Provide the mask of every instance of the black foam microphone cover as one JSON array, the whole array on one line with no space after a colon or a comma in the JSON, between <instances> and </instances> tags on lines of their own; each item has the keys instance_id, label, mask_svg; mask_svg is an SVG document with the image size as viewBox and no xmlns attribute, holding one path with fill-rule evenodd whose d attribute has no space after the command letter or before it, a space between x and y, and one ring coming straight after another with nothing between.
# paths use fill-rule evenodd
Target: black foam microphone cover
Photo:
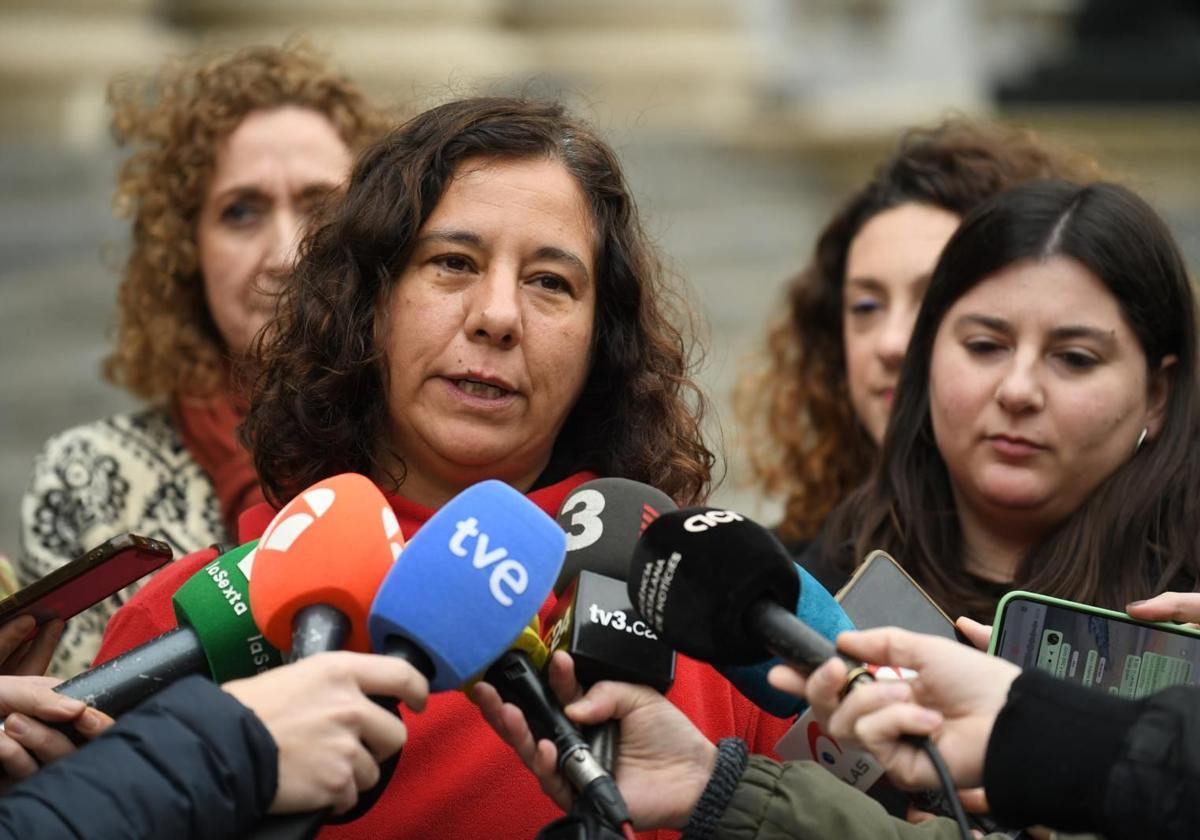
<instances>
[{"instance_id":1,"label":"black foam microphone cover","mask_svg":"<svg viewBox=\"0 0 1200 840\"><path fill-rule=\"evenodd\" d=\"M645 528L662 514L677 509L675 503L664 493L646 484L623 478L602 478L582 484L569 494L562 504L556 518L567 535L567 554L554 588L560 596L581 571L586 570L622 581L626 579L634 547Z\"/></svg>"},{"instance_id":2,"label":"black foam microphone cover","mask_svg":"<svg viewBox=\"0 0 1200 840\"><path fill-rule=\"evenodd\" d=\"M732 511L706 507L692 507L663 514L646 528L634 551L627 582L630 600L663 640L688 656L717 665L747 665L767 659L772 655L747 627L747 616L752 606L766 598L794 614L800 596L800 579L784 546L765 528Z\"/></svg>"}]
</instances>

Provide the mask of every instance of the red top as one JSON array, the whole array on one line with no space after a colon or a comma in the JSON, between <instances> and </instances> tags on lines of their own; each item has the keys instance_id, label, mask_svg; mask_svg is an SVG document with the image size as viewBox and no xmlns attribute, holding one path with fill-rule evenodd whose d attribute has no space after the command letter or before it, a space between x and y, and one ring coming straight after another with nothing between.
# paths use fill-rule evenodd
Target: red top
<instances>
[{"instance_id":1,"label":"red top","mask_svg":"<svg viewBox=\"0 0 1200 840\"><path fill-rule=\"evenodd\" d=\"M388 788L368 814L350 824L325 828L322 838L392 838L442 840L449 838L533 838L542 827L562 815L557 806L542 793L534 776L486 723L476 708L460 691L433 694L424 713L403 712L409 738ZM790 723L761 711L742 696L711 667L679 655L675 683L667 695L712 741L732 735L746 739L752 752L773 755L773 747ZM181 557L149 581L109 622L95 664L99 664L176 626L171 597L183 582L214 557L211 549ZM597 476L581 472L561 482L530 493L529 498L553 517L564 498L577 486ZM397 497L389 497L407 540L434 511ZM276 511L262 503L246 511L239 522L242 542L259 537ZM675 838L674 831L640 832L640 838ZM544 618L557 600L552 593L539 614Z\"/></svg>"}]
</instances>

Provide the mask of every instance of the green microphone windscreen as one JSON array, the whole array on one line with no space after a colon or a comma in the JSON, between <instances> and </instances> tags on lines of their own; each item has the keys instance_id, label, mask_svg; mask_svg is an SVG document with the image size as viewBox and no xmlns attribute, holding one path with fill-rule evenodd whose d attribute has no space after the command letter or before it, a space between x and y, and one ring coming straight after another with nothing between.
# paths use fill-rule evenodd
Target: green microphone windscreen
<instances>
[{"instance_id":1,"label":"green microphone windscreen","mask_svg":"<svg viewBox=\"0 0 1200 840\"><path fill-rule=\"evenodd\" d=\"M278 650L268 642L260 632L251 613L249 598L249 581L239 564L259 542L255 540L232 549L215 559L189 578L178 590L172 600L177 620L195 631L210 665L213 678L218 684L229 680L251 676L282 664L282 658Z\"/></svg>"}]
</instances>

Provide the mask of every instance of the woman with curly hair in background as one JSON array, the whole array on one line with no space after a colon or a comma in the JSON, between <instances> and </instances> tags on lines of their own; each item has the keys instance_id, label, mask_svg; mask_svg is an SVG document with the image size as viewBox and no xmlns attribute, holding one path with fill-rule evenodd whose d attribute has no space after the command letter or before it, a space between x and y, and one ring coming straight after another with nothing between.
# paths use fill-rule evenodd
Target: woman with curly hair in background
<instances>
[{"instance_id":1,"label":"woman with curly hair in background","mask_svg":"<svg viewBox=\"0 0 1200 840\"><path fill-rule=\"evenodd\" d=\"M132 219L131 247L119 289L116 347L103 366L106 378L147 403L142 409L73 428L51 439L37 458L22 508L21 582L31 582L116 534L132 531L164 540L180 554L232 539L239 512L262 498L251 458L233 435L246 410L235 384L237 364L273 310L280 280L290 270L302 228L325 196L342 188L356 151L380 135L387 124L356 86L303 45L255 47L213 60L174 61L149 83L114 84L110 90L115 141L132 152L119 171L114 204L118 213ZM135 584L74 619L53 665L65 677L90 665L109 617L137 588Z\"/></svg>"},{"instance_id":2,"label":"woman with curly hair in background","mask_svg":"<svg viewBox=\"0 0 1200 840\"><path fill-rule=\"evenodd\" d=\"M741 380L736 399L738 417L750 446L751 476L769 494L783 496L784 514L777 532L798 554L817 533L834 507L868 476L877 459L890 411L901 363L922 298L938 256L964 215L987 199L1015 185L1035 179L1053 177L1082 182L1095 178L1098 169L1091 160L1049 149L1028 132L953 119L930 129L913 129L904 134L895 152L879 166L873 178L843 205L818 236L811 263L787 285L787 313L769 332L764 366ZM817 575L832 592L841 587L844 577Z\"/></svg>"}]
</instances>

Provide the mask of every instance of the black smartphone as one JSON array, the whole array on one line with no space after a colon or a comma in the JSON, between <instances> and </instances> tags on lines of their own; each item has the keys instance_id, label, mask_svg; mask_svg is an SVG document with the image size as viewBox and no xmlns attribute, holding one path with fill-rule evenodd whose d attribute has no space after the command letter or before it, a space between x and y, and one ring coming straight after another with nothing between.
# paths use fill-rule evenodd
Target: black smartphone
<instances>
[{"instance_id":1,"label":"black smartphone","mask_svg":"<svg viewBox=\"0 0 1200 840\"><path fill-rule=\"evenodd\" d=\"M894 626L912 631L957 639L956 630L951 619L886 551L876 550L871 552L836 596L841 606L857 629Z\"/></svg>"},{"instance_id":2,"label":"black smartphone","mask_svg":"<svg viewBox=\"0 0 1200 840\"><path fill-rule=\"evenodd\" d=\"M1172 685L1200 685L1200 630L1185 625L1137 620L1124 613L1023 591L1009 592L998 605L989 652L1026 668L1039 668L1061 678L1127 698L1139 698Z\"/></svg>"},{"instance_id":3,"label":"black smartphone","mask_svg":"<svg viewBox=\"0 0 1200 840\"><path fill-rule=\"evenodd\" d=\"M172 549L163 541L134 534L124 534L112 538L86 553L0 601L0 625L24 614L32 615L39 625L57 618L65 621L108 597L144 576L160 568L172 559Z\"/></svg>"}]
</instances>

